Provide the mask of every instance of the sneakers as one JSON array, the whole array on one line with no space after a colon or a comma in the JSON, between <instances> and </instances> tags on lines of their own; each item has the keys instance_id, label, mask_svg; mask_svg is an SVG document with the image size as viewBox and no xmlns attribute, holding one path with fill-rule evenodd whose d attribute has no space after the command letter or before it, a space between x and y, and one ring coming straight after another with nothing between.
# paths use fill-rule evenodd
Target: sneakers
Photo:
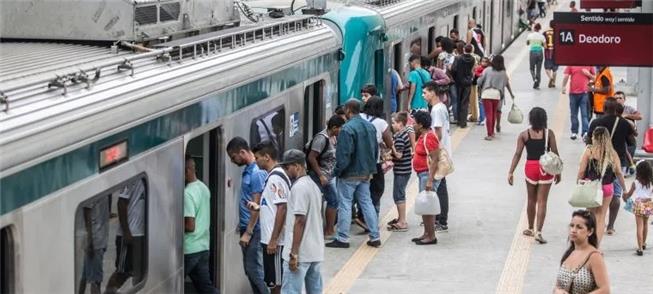
<instances>
[{"instance_id":1,"label":"sneakers","mask_svg":"<svg viewBox=\"0 0 653 294\"><path fill-rule=\"evenodd\" d=\"M373 247L377 248L381 246L381 241L379 240L369 240L368 242L367 240L367 245Z\"/></svg>"},{"instance_id":2,"label":"sneakers","mask_svg":"<svg viewBox=\"0 0 653 294\"><path fill-rule=\"evenodd\" d=\"M576 140L578 138L578 134L574 133L570 136L571 141L572 140Z\"/></svg>"},{"instance_id":3,"label":"sneakers","mask_svg":"<svg viewBox=\"0 0 653 294\"><path fill-rule=\"evenodd\" d=\"M331 248L349 248L350 246L350 244L345 242L342 242L336 239L335 240L329 243L326 243L325 246ZM380 241L379 242L380 244Z\"/></svg>"},{"instance_id":4,"label":"sneakers","mask_svg":"<svg viewBox=\"0 0 653 294\"><path fill-rule=\"evenodd\" d=\"M438 223L436 223L435 227L435 231L438 232L448 232L448 227L447 225L443 225Z\"/></svg>"}]
</instances>

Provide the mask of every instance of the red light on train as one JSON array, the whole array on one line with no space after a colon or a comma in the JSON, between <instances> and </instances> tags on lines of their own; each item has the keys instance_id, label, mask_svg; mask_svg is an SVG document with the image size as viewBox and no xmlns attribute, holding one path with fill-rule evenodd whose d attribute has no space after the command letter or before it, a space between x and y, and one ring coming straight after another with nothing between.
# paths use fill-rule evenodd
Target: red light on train
<instances>
[{"instance_id":1,"label":"red light on train","mask_svg":"<svg viewBox=\"0 0 653 294\"><path fill-rule=\"evenodd\" d=\"M118 164L128 159L128 149L127 140L118 143L104 148L100 150L99 163L99 167L101 171Z\"/></svg>"}]
</instances>

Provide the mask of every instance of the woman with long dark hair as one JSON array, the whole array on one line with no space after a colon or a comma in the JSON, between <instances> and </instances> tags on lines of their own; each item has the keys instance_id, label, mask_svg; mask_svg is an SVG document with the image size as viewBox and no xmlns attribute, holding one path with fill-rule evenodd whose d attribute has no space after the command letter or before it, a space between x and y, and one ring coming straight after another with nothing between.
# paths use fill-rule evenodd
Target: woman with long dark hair
<instances>
[{"instance_id":1,"label":"woman with long dark hair","mask_svg":"<svg viewBox=\"0 0 653 294\"><path fill-rule=\"evenodd\" d=\"M512 98L514 99L514 95L511 88L505 66L503 56L497 54L491 61L491 66L485 69L477 81L479 89L481 89L481 99L483 103L486 119L486 123L487 135L484 140L492 140L495 135L495 125L496 127L496 132L500 132L501 108L500 106L504 96L504 88L507 88Z\"/></svg>"},{"instance_id":2,"label":"woman with long dark hair","mask_svg":"<svg viewBox=\"0 0 653 294\"><path fill-rule=\"evenodd\" d=\"M596 220L593 213L587 210L578 210L573 212L571 221L569 225L569 234L570 246L562 256L554 290L554 294L573 294L596 293L609 293L610 289L607 270L603 257L597 248L598 244Z\"/></svg>"},{"instance_id":3,"label":"woman with long dark hair","mask_svg":"<svg viewBox=\"0 0 653 294\"><path fill-rule=\"evenodd\" d=\"M548 243L541 234L546 213L548 197L552 182L559 183L560 179L560 175L552 176L543 171L538 159L549 150L558 154L556 139L553 131L547 128L547 115L545 110L539 107L535 107L530 111L529 116L530 127L519 135L517 142L517 147L513 157L508 177L508 183L513 186L513 173L521 158L524 147L526 150L526 155L527 161L525 165L525 172L528 197L527 204L528 228L522 232L527 236L534 236L536 241L541 244ZM534 223L537 211L537 228L534 232Z\"/></svg>"},{"instance_id":4,"label":"woman with long dark hair","mask_svg":"<svg viewBox=\"0 0 653 294\"><path fill-rule=\"evenodd\" d=\"M622 187L625 187L625 182L621 167L620 160L617 153L614 149L612 144L611 135L607 128L603 127L597 127L592 134L592 144L587 146L582 156L577 177L577 181L586 180L596 180L601 179L603 198L601 206L588 209L596 215L597 227L597 239L600 244L605 230L605 217L614 193L613 182L617 179Z\"/></svg>"}]
</instances>

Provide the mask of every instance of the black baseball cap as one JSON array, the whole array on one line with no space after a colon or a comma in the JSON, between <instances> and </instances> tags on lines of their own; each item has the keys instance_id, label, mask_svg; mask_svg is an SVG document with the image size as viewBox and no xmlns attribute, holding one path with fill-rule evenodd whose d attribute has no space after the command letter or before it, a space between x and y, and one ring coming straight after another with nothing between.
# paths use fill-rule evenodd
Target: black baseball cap
<instances>
[{"instance_id":1,"label":"black baseball cap","mask_svg":"<svg viewBox=\"0 0 653 294\"><path fill-rule=\"evenodd\" d=\"M284 152L282 159L279 163L281 165L296 164L300 164L304 165L306 161L306 158L305 153L297 149L291 149Z\"/></svg>"}]
</instances>

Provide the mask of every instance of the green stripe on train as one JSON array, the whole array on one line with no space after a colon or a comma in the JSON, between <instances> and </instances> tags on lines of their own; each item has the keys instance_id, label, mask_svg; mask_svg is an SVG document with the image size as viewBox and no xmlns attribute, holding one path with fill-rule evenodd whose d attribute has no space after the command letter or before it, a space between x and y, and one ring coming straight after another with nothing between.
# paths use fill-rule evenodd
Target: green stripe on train
<instances>
[{"instance_id":1,"label":"green stripe on train","mask_svg":"<svg viewBox=\"0 0 653 294\"><path fill-rule=\"evenodd\" d=\"M338 64L334 54L327 54L291 67L242 86L227 91L206 95L200 102L166 115L157 118L127 130L100 140L0 179L0 216L26 205L69 185L99 173L98 159L99 149L127 138L130 158L201 126L212 123L222 117L267 98L274 96L291 87L323 72L330 72L333 84L337 79Z\"/></svg>"}]
</instances>

